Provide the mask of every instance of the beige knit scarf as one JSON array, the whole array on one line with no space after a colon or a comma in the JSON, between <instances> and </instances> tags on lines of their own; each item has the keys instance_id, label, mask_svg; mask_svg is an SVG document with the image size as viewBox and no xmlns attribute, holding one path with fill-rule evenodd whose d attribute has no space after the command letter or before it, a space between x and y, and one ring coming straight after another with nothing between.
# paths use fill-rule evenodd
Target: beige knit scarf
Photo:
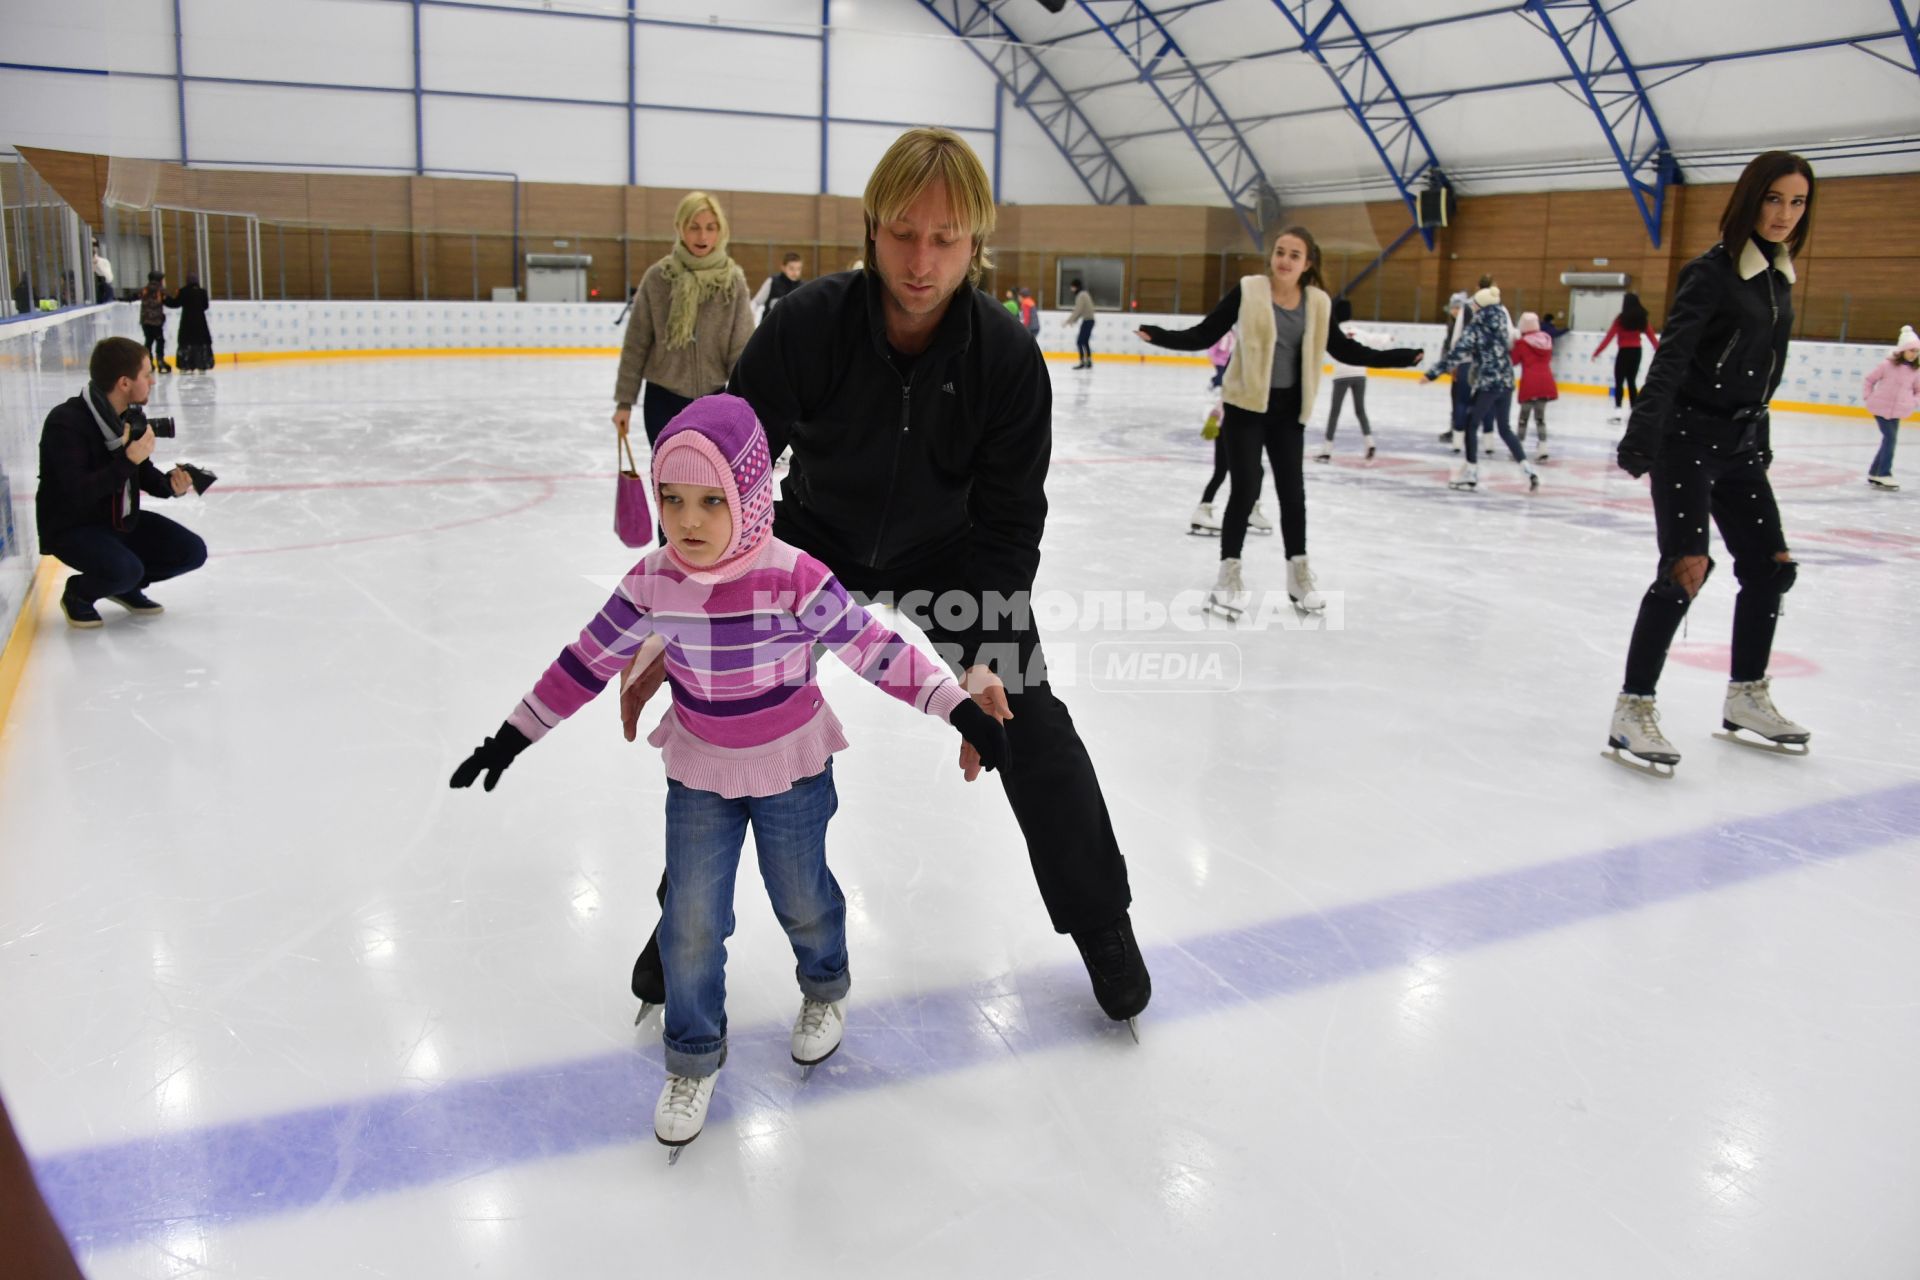
<instances>
[{"instance_id":1,"label":"beige knit scarf","mask_svg":"<svg viewBox=\"0 0 1920 1280\"><path fill-rule=\"evenodd\" d=\"M735 269L723 242L705 257L694 257L684 244L677 242L668 256L662 260L662 271L671 288L665 349L671 350L683 348L693 343L699 307L706 301L724 296L732 287Z\"/></svg>"}]
</instances>

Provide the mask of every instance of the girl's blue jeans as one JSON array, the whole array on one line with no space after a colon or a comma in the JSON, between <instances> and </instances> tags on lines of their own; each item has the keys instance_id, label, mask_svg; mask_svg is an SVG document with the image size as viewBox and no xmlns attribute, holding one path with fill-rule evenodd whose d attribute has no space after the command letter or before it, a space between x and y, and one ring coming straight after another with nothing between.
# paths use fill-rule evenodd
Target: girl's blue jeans
<instances>
[{"instance_id":1,"label":"girl's blue jeans","mask_svg":"<svg viewBox=\"0 0 1920 1280\"><path fill-rule=\"evenodd\" d=\"M1875 417L1881 433L1881 444L1869 469L1868 476L1891 477L1899 427L1899 420Z\"/></svg>"},{"instance_id":2,"label":"girl's blue jeans","mask_svg":"<svg viewBox=\"0 0 1920 1280\"><path fill-rule=\"evenodd\" d=\"M726 942L733 932L735 879L747 829L752 826L761 874L774 910L793 947L800 989L809 999L830 1002L845 998L850 984L846 943L844 895L825 863L825 832L838 804L830 764L821 774L798 781L778 796L728 798L669 780L666 812L667 894L660 930L660 953L667 994L663 1038L667 1071L675 1075L701 1077L718 1071L726 1054L725 976Z\"/></svg>"}]
</instances>

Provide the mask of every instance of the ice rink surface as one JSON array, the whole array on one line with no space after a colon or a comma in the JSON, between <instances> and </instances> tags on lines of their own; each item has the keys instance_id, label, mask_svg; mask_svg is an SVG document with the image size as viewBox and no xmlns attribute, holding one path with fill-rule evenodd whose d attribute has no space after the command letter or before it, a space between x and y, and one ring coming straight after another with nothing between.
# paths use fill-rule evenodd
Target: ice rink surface
<instances>
[{"instance_id":1,"label":"ice rink surface","mask_svg":"<svg viewBox=\"0 0 1920 1280\"><path fill-rule=\"evenodd\" d=\"M1051 933L997 779L961 782L954 735L830 666L826 686L848 731L829 857L849 897L853 988L846 1045L805 1084L785 1051L797 999L791 958L754 874L743 871L729 973L732 1048L705 1134L671 1170L650 1129L661 1072L657 1019L636 1030L627 972L656 915L665 783L656 751L623 741L609 694L524 755L493 794L447 790L450 770L507 713L635 557L611 536L610 358L509 358L263 363L162 386L181 436L160 454L217 470L213 494L165 506L211 543L206 570L153 590L168 612L73 633L49 600L0 755L0 1082L53 1202L95 1280L181 1276L1161 1276L1189 1274L1420 1278L1911 1277L1920 1272L1920 1094L1911 1079L1920 1054L1920 737L1920 495L1870 492L1863 477L1877 437L1868 419L1778 415L1774 475L1800 571L1773 662L1780 709L1814 729L1812 756L1788 760L1716 741L1734 584L1724 553L1662 683L1663 727L1686 757L1673 781L1640 778L1600 758L1635 607L1656 560L1644 484L1614 469L1599 397L1562 399L1537 495L1510 462L1484 460L1479 493L1446 490L1445 389L1375 378L1369 396L1382 453L1365 465L1349 420L1330 465L1308 464L1311 561L1334 604L1322 626L1194 624L1179 602L1212 583L1218 544L1184 532L1208 466L1202 368L1056 363L1051 510L1040 577L1055 675L1094 756L1132 874L1135 923L1156 981L1138 1045L1097 1011L1070 941ZM1283 586L1279 538L1248 539L1248 586Z\"/></svg>"}]
</instances>

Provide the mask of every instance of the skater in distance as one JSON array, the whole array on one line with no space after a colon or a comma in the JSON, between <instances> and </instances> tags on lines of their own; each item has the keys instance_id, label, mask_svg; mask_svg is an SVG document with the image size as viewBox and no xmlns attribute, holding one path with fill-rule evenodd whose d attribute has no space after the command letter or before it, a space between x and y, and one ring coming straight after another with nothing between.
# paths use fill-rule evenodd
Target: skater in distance
<instances>
[{"instance_id":1,"label":"skater in distance","mask_svg":"<svg viewBox=\"0 0 1920 1280\"><path fill-rule=\"evenodd\" d=\"M987 173L968 144L949 130L924 128L902 134L880 159L863 192L866 268L821 277L785 299L753 335L734 373L732 391L749 402L766 430L774 457L792 454L775 515L776 537L820 559L857 598L894 600L923 629L985 711L1006 723L1013 759L998 774L1023 836L1033 874L1055 931L1072 935L1105 1015L1129 1023L1148 1004L1152 985L1131 924L1127 870L1091 758L1063 701L1052 687L1028 600L1040 560L1051 440L1051 385L1042 353L1019 322L976 284L988 267L995 208ZM636 995L653 1002L663 997L656 939L641 953L632 976ZM657 662L635 677L623 695L623 718L631 722L660 680ZM969 781L978 776L981 761L969 745L959 763Z\"/></svg>"},{"instance_id":2,"label":"skater in distance","mask_svg":"<svg viewBox=\"0 0 1920 1280\"><path fill-rule=\"evenodd\" d=\"M1232 477L1221 537L1219 574L1208 606L1232 619L1245 612L1250 596L1243 583L1241 560L1249 518L1258 495L1262 453L1269 458L1278 496L1282 536L1288 561L1287 590L1297 609L1310 613L1325 608L1307 561L1306 506L1303 472L1304 414L1310 411L1328 353L1346 365L1380 368L1416 367L1423 353L1416 349L1377 350L1349 339L1335 327L1332 301L1322 286L1320 250L1307 228L1295 226L1277 232L1270 245L1268 273L1242 278L1198 325L1176 331L1150 325L1137 330L1143 341L1174 350L1203 351L1238 325L1239 338L1223 381L1225 408L1222 426Z\"/></svg>"},{"instance_id":3,"label":"skater in distance","mask_svg":"<svg viewBox=\"0 0 1920 1280\"><path fill-rule=\"evenodd\" d=\"M661 637L674 706L648 741L661 749L668 777L666 820L667 889L660 929L660 957L673 992L662 1021L667 1077L654 1109L657 1141L677 1149L699 1136L726 1051L725 944L733 929L734 884L744 837L752 826L763 882L795 955L802 1000L790 1039L791 1060L807 1069L832 1055L841 1042L849 984L844 897L825 861L825 827L837 808L831 755L848 745L817 684L812 651L817 643L892 697L961 731L990 771L1008 764L1007 733L934 662L873 619L818 560L775 538L770 460L765 436L744 400L720 394L697 400L668 424L656 444L652 469L667 541L632 568L607 602L501 725L452 775L453 788L469 787L484 771L489 792L518 754L592 699L653 634Z\"/></svg>"},{"instance_id":4,"label":"skater in distance","mask_svg":"<svg viewBox=\"0 0 1920 1280\"><path fill-rule=\"evenodd\" d=\"M1793 587L1798 569L1787 546L1768 472L1772 458L1768 406L1784 371L1792 321L1793 258L1810 234L1816 186L1810 165L1797 154L1772 150L1750 161L1729 197L1720 222L1721 241L1682 268L1659 345L1617 451L1618 464L1635 477L1649 475L1659 554L1654 580L1641 599L1609 734L1612 758L1659 776L1670 776L1681 755L1660 731L1654 697L1670 645L1693 599L1713 572L1707 525L1718 526L1739 585L1733 617L1730 678L1723 709L1724 738L1787 753L1804 754L1811 732L1780 714L1771 701L1768 668L1782 597Z\"/></svg>"}]
</instances>

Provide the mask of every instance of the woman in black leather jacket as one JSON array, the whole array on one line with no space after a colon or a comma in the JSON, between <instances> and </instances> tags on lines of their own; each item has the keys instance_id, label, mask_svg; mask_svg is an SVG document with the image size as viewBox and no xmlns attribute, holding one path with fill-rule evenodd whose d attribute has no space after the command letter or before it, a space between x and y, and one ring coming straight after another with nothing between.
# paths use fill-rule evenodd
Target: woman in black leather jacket
<instances>
[{"instance_id":1,"label":"woman in black leather jacket","mask_svg":"<svg viewBox=\"0 0 1920 1280\"><path fill-rule=\"evenodd\" d=\"M1810 732L1780 715L1770 700L1767 670L1781 597L1793 584L1795 571L1767 473L1771 458L1768 404L1783 375L1792 319L1793 259L1811 230L1815 177L1804 158L1774 150L1750 161L1730 196L1721 220L1721 242L1682 268L1655 357L1617 453L1619 464L1634 476L1649 475L1660 552L1656 579L1642 597L1609 736L1616 760L1624 750L1650 772L1668 775L1681 756L1659 731L1654 693L1673 635L1713 568L1706 526L1718 525L1740 587L1734 611L1731 669L1721 736L1778 751L1804 753Z\"/></svg>"}]
</instances>

